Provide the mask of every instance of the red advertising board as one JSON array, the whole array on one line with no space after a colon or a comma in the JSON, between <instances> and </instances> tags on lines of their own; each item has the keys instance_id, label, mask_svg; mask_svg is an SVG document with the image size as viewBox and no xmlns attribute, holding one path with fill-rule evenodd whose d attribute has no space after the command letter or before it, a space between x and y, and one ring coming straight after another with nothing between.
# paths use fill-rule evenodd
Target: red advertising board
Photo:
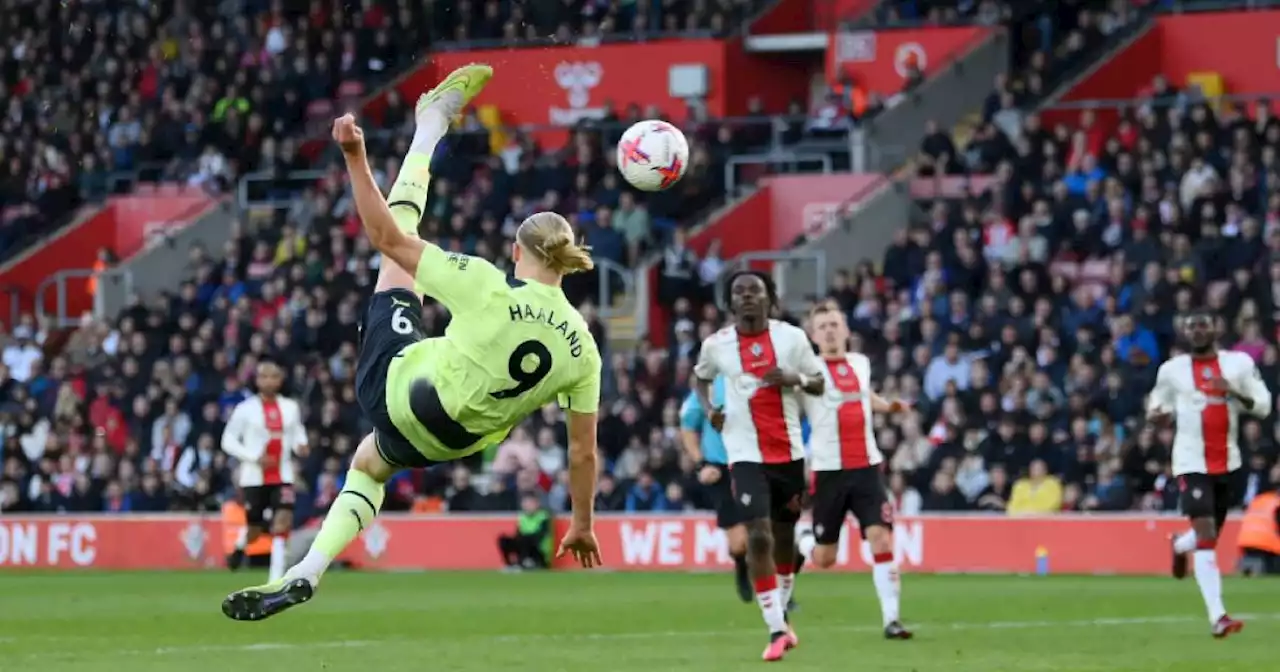
<instances>
[{"instance_id":1,"label":"red advertising board","mask_svg":"<svg viewBox=\"0 0 1280 672\"><path fill-rule=\"evenodd\" d=\"M1103 516L1064 515L1051 517L1017 518L982 516L926 516L901 520L895 529L896 555L905 571L1021 573L1036 572L1038 557L1046 557L1050 572L1094 574L1162 574L1168 570L1168 535L1186 527L1182 518L1137 515ZM193 569L222 567L222 521L213 517L167 516L0 517L0 568ZM378 519L351 547L346 557L360 567L383 570L483 570L501 567L495 538L514 529L514 519L502 517L388 515ZM606 567L616 570L657 571L718 569L730 567L725 537L708 515L685 516L612 516L599 519L596 528ZM842 537L836 571L861 571L869 566L869 553L851 523ZM1239 555L1234 543L1238 523L1228 522L1218 560L1224 568L1234 567Z\"/></svg>"},{"instance_id":2,"label":"red advertising board","mask_svg":"<svg viewBox=\"0 0 1280 672\"><path fill-rule=\"evenodd\" d=\"M22 311L32 310L37 290L40 284L61 270L92 268L101 248L111 249L119 259L126 259L143 249L148 240L159 231L184 225L200 216L216 204L216 200L202 191L181 190L170 193L137 194L113 197L95 214L59 231L50 239L38 244L0 269L0 285L19 287ZM67 312L77 314L91 308L93 301L87 290L87 280L68 280Z\"/></svg>"},{"instance_id":3,"label":"red advertising board","mask_svg":"<svg viewBox=\"0 0 1280 672\"><path fill-rule=\"evenodd\" d=\"M1230 94L1273 94L1280 88L1280 10L1178 14L1159 17L1153 26L1125 50L1115 56L1070 90L1063 98L1063 102L1094 100L1124 100L1140 95L1150 86L1155 75L1162 74L1176 87L1184 87L1191 74L1216 73L1222 77L1224 92ZM1075 122L1080 113L1074 110L1053 110L1043 116L1050 124ZM1098 115L1105 122L1114 117L1114 110ZM1206 36L1227 36L1228 39L1206 39Z\"/></svg>"},{"instance_id":4,"label":"red advertising board","mask_svg":"<svg viewBox=\"0 0 1280 672\"><path fill-rule=\"evenodd\" d=\"M913 29L890 29L836 32L831 35L827 57L827 76L832 81L838 80L842 74L848 73L859 86L882 95L891 95L901 91L911 64L916 65L926 76L958 58L989 37L991 28L964 25L963 27L933 27Z\"/></svg>"}]
</instances>

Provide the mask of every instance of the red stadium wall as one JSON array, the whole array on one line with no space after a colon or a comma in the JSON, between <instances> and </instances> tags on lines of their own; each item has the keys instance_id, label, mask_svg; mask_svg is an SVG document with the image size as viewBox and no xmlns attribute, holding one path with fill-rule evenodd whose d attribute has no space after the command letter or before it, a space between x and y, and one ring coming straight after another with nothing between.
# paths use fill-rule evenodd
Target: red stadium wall
<instances>
[{"instance_id":1,"label":"red stadium wall","mask_svg":"<svg viewBox=\"0 0 1280 672\"><path fill-rule=\"evenodd\" d=\"M886 95L900 93L906 80L907 65L913 62L927 76L938 71L986 40L991 34L992 28L965 26L842 32L832 33L827 51L827 76L830 81L837 81L843 73L849 74L857 85L870 91Z\"/></svg>"},{"instance_id":2,"label":"red stadium wall","mask_svg":"<svg viewBox=\"0 0 1280 672\"><path fill-rule=\"evenodd\" d=\"M1168 535L1186 527L1180 518L1138 515L1088 516L1066 514L1052 517L925 516L900 520L896 526L896 554L905 572L1034 573L1043 558L1048 572L1088 574L1162 574L1168 571ZM220 569L223 565L223 523L207 516L8 516L0 519L0 568L187 569ZM459 516L425 517L390 515L379 518L343 556L361 567L383 570L481 570L501 568L495 537L514 529L514 518ZM595 524L607 569L640 571L720 570L730 567L725 538L710 516L605 516ZM851 523L843 537L836 571L861 571L869 568L869 554ZM1219 554L1220 565L1230 570L1239 558L1234 543L1239 523L1230 521Z\"/></svg>"},{"instance_id":3,"label":"red stadium wall","mask_svg":"<svg viewBox=\"0 0 1280 672\"><path fill-rule=\"evenodd\" d=\"M1190 74L1210 72L1222 75L1226 94L1274 94L1280 86L1280 10L1242 12L1196 13L1160 17L1152 29L1068 92L1061 101L1110 100L1130 99L1143 93L1157 74L1163 74L1174 86L1184 87ZM1057 110L1044 113L1046 123L1073 123L1080 113L1074 110ZM1100 120L1108 124L1114 117L1114 110L1099 113Z\"/></svg>"},{"instance_id":4,"label":"red stadium wall","mask_svg":"<svg viewBox=\"0 0 1280 672\"><path fill-rule=\"evenodd\" d=\"M569 126L579 119L597 117L607 102L620 110L633 103L646 107L652 105L678 123L687 117L686 101L669 95L669 69L676 65L706 65L708 77L707 111L713 116L746 115L748 102L754 95L763 98L767 111L782 112L789 100L808 98L809 67L803 62L747 54L739 40L657 40L634 44L606 44L594 47L572 46L437 53L416 70L400 78L394 85L405 101L412 102L450 70L469 63L482 62L495 66L495 77L477 100L478 105L494 105L501 113L504 121L512 125ZM385 90L372 98L363 109L363 114L376 118L385 106ZM567 135L564 131L545 131L536 136L547 146L562 145ZM749 72L752 77L729 77L730 72ZM314 143L306 149L313 152L318 145Z\"/></svg>"},{"instance_id":5,"label":"red stadium wall","mask_svg":"<svg viewBox=\"0 0 1280 672\"><path fill-rule=\"evenodd\" d=\"M148 239L158 231L173 227L180 227L196 219L218 202L200 191L184 191L168 195L135 195L111 197L104 207L87 219L59 231L50 239L38 245L0 270L0 284L19 288L21 311L33 310L37 288L42 282L62 270L92 268L100 249L108 248L120 259L127 259L142 250ZM87 279L67 281L67 306L69 314L76 315L92 308L93 300L87 289ZM51 292L45 310L54 310Z\"/></svg>"}]
</instances>

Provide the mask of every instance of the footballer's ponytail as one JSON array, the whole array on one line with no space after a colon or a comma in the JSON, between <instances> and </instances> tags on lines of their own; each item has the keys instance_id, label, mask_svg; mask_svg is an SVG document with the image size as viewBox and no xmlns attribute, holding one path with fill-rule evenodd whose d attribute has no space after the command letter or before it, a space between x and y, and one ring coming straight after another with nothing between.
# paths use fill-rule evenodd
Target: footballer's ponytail
<instances>
[{"instance_id":1,"label":"footballer's ponytail","mask_svg":"<svg viewBox=\"0 0 1280 672\"><path fill-rule=\"evenodd\" d=\"M528 217L520 226L516 235L517 240L524 249L532 254L549 270L560 275L565 275L593 270L594 264L590 255L591 247L576 243L571 225L561 216L553 212L539 212Z\"/></svg>"}]
</instances>

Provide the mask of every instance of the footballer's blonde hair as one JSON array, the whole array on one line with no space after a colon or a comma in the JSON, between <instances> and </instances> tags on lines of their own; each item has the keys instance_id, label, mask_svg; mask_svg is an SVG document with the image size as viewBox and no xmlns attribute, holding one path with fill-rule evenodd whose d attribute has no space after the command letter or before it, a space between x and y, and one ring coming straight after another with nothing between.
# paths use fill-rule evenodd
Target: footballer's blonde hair
<instances>
[{"instance_id":1,"label":"footballer's blonde hair","mask_svg":"<svg viewBox=\"0 0 1280 672\"><path fill-rule=\"evenodd\" d=\"M593 270L594 263L590 255L590 247L576 243L571 224L564 218L555 212L538 212L528 217L519 227L516 233L516 240L525 250L531 253L549 270L560 275L565 275Z\"/></svg>"}]
</instances>

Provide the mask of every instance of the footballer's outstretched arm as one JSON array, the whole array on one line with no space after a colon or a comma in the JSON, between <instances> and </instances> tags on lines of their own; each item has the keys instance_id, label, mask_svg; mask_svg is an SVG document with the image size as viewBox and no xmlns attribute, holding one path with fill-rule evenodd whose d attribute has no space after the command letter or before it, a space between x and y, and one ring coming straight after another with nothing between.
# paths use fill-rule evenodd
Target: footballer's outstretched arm
<instances>
[{"instance_id":1,"label":"footballer's outstretched arm","mask_svg":"<svg viewBox=\"0 0 1280 672\"><path fill-rule=\"evenodd\" d=\"M367 157L362 130L355 124L353 116L349 114L334 121L333 136L340 146L345 160L358 215L371 244L383 255L410 273L414 273L425 246L425 242L400 230L391 211L374 179Z\"/></svg>"},{"instance_id":2,"label":"footballer's outstretched arm","mask_svg":"<svg viewBox=\"0 0 1280 672\"><path fill-rule=\"evenodd\" d=\"M890 414L901 412L907 408L907 404L899 399L887 399L874 391L871 395L871 407L873 412Z\"/></svg>"},{"instance_id":3,"label":"footballer's outstretched arm","mask_svg":"<svg viewBox=\"0 0 1280 672\"><path fill-rule=\"evenodd\" d=\"M590 529L593 525L597 470L597 413L581 413L570 410L567 414L569 443L568 452L570 492L574 525L582 529Z\"/></svg>"}]
</instances>

